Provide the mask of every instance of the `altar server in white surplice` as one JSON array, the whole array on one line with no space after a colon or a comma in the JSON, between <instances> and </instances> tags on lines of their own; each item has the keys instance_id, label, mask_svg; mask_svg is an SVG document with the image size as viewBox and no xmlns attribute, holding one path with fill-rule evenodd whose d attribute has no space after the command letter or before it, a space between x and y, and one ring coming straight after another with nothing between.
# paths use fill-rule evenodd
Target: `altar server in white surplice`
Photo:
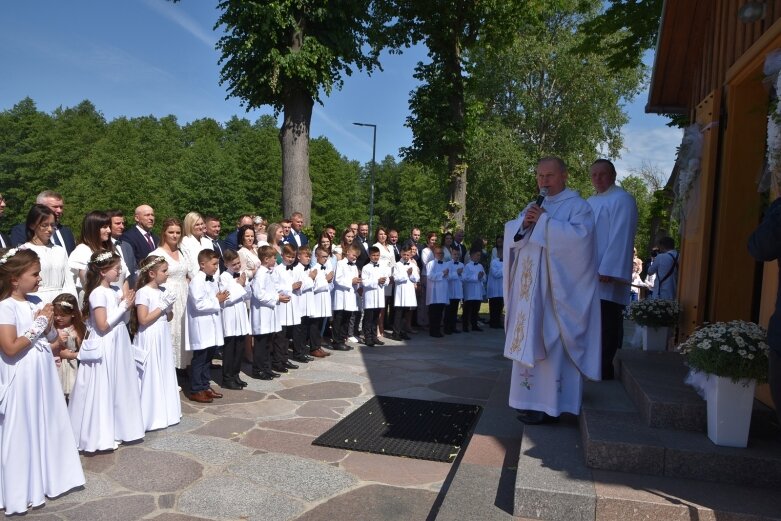
<instances>
[{"instance_id":1,"label":"altar server in white surplice","mask_svg":"<svg viewBox=\"0 0 781 521\"><path fill-rule=\"evenodd\" d=\"M631 294L634 237L636 232L638 217L637 205L634 198L622 188L616 185L616 171L614 165L606 159L598 159L592 164L590 171L592 184L597 193L587 200L594 213L597 248L598 285L601 303L602 337L602 379L609 380L614 378L613 358L623 342L623 311L630 302Z\"/></svg>"},{"instance_id":2,"label":"altar server in white surplice","mask_svg":"<svg viewBox=\"0 0 781 521\"><path fill-rule=\"evenodd\" d=\"M506 337L504 355L513 360L509 405L522 411L519 420L532 424L551 420L564 412L579 414L582 395L582 376L599 381L601 333L594 222L592 208L575 192L566 188L567 171L563 161L557 158L542 158L536 167L537 186L547 189L547 196L541 206L531 204L514 220L505 224L504 257L504 295L506 307L505 324Z\"/></svg>"}]
</instances>

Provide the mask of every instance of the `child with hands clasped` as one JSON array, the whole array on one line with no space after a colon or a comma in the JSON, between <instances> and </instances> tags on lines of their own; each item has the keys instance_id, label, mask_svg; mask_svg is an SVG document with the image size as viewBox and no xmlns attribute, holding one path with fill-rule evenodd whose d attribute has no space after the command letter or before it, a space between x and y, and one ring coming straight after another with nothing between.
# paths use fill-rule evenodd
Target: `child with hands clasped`
<instances>
[{"instance_id":1,"label":"child with hands clasped","mask_svg":"<svg viewBox=\"0 0 781 521\"><path fill-rule=\"evenodd\" d=\"M176 295L160 288L168 280L168 264L165 257L152 255L141 262L137 284L138 289L136 293L133 326L137 329L133 341L141 400L141 409L145 431L160 429L179 423L182 416L173 353L169 323L173 317L173 306L176 300Z\"/></svg>"},{"instance_id":2,"label":"child with hands clasped","mask_svg":"<svg viewBox=\"0 0 781 521\"><path fill-rule=\"evenodd\" d=\"M363 267L361 277L363 289L364 314L363 323L364 338L366 346L384 345L383 341L379 340L377 324L379 315L385 304L385 288L390 282L390 268L380 264L380 252L379 247L373 246L369 248L370 262Z\"/></svg>"},{"instance_id":3,"label":"child with hands clasped","mask_svg":"<svg viewBox=\"0 0 781 521\"><path fill-rule=\"evenodd\" d=\"M392 340L409 340L410 338L405 328L404 323L408 323L411 319L411 310L417 306L416 291L416 284L419 280L419 273L414 261L410 261L413 257L413 247L408 245L402 248L400 260L394 265L392 273L395 285L394 304L395 310Z\"/></svg>"},{"instance_id":4,"label":"child with hands clasped","mask_svg":"<svg viewBox=\"0 0 781 521\"><path fill-rule=\"evenodd\" d=\"M78 351L86 332L86 327L79 312L77 299L69 293L62 293L52 301L54 326L57 331L57 338L51 344L52 354L54 355L57 368L64 394L67 400L72 390L76 377L78 365L77 359Z\"/></svg>"},{"instance_id":5,"label":"child with hands clasped","mask_svg":"<svg viewBox=\"0 0 781 521\"><path fill-rule=\"evenodd\" d=\"M85 480L70 426L64 398L48 342L56 339L57 332L51 325L53 312L51 304L43 305L39 299L30 295L37 290L41 281L39 259L33 250L14 249L0 250L0 355L0 506L7 515L26 512L28 508L42 505L47 497L55 497L84 484Z\"/></svg>"},{"instance_id":6,"label":"child with hands clasped","mask_svg":"<svg viewBox=\"0 0 781 521\"><path fill-rule=\"evenodd\" d=\"M337 263L336 273L334 281L333 313L333 330L332 335L334 350L347 351L353 348L345 344L348 334L350 314L359 310L357 290L362 283L356 262L362 247L356 244L351 244L344 249L344 258Z\"/></svg>"},{"instance_id":7,"label":"child with hands clasped","mask_svg":"<svg viewBox=\"0 0 781 521\"><path fill-rule=\"evenodd\" d=\"M329 347L324 344L321 332L326 324L328 318L332 316L332 295L334 272L330 267L328 251L318 246L315 251L315 262L312 267L317 270L313 290L313 308L309 326L309 338L311 353L315 357L331 356L329 352L323 350L322 347Z\"/></svg>"},{"instance_id":8,"label":"child with hands clasped","mask_svg":"<svg viewBox=\"0 0 781 521\"><path fill-rule=\"evenodd\" d=\"M272 342L275 335L279 334L282 330L280 320L276 310L278 304L287 304L290 300L290 296L279 289L274 276L274 268L276 264L276 250L271 246L267 245L259 248L259 257L261 265L251 283L251 295L250 318L252 333L254 338L252 371L250 376L255 379L270 380L279 376L279 372L287 372L285 365L286 357L282 358L273 348Z\"/></svg>"},{"instance_id":9,"label":"child with hands clasped","mask_svg":"<svg viewBox=\"0 0 781 521\"><path fill-rule=\"evenodd\" d=\"M463 310L462 319L463 331L467 332L471 329L478 332L482 331L478 324L479 309L483 298L483 282L486 276L484 268L480 262L482 254L482 250L473 246L470 252L471 262L466 263L462 276L463 284Z\"/></svg>"},{"instance_id":10,"label":"child with hands clasped","mask_svg":"<svg viewBox=\"0 0 781 521\"><path fill-rule=\"evenodd\" d=\"M188 288L187 321L190 344L188 348L194 352L191 368L190 391L189 399L199 403L210 403L216 398L221 398L224 396L210 387L210 366L217 347L224 344L223 326L221 316L222 304L228 299L229 291L219 288L215 275L219 268L219 256L213 249L204 249L198 255L199 272L195 275Z\"/></svg>"},{"instance_id":11,"label":"child with hands clasped","mask_svg":"<svg viewBox=\"0 0 781 521\"><path fill-rule=\"evenodd\" d=\"M87 266L84 285L83 315L89 316L87 337L82 344L79 354L80 365L70 399L69 410L73 431L79 450L90 452L116 449L120 442L143 438L144 432L135 359L126 325L129 318L129 310L134 305L135 293L132 289L124 293L114 284L120 279L121 259L117 253L106 250L93 253ZM92 353L89 357L85 354L85 350Z\"/></svg>"},{"instance_id":12,"label":"child with hands clasped","mask_svg":"<svg viewBox=\"0 0 781 521\"><path fill-rule=\"evenodd\" d=\"M226 269L220 276L219 283L220 288L227 290L230 296L223 302L222 319L224 334L222 373L222 389L240 390L248 384L240 378L242 358L247 336L251 334L251 330L247 304L251 296L251 285L246 271L241 271L241 259L236 251L228 249L222 254ZM262 267L256 267L255 273Z\"/></svg>"}]
</instances>

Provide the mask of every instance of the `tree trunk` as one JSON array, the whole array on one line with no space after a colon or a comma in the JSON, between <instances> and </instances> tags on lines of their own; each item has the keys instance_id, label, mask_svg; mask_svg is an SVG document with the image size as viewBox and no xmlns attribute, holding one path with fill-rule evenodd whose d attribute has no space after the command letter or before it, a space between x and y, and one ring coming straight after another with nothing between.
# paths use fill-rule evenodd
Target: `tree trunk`
<instances>
[{"instance_id":1,"label":"tree trunk","mask_svg":"<svg viewBox=\"0 0 781 521\"><path fill-rule=\"evenodd\" d=\"M449 190L449 200L447 214L448 220L445 229L464 229L466 221L466 209L467 175L468 166L464 158L466 149L464 81L460 58L461 51L460 44L456 39L453 43L452 51L445 59L445 75L451 86L449 91L448 98L453 135L452 140L447 147Z\"/></svg>"},{"instance_id":2,"label":"tree trunk","mask_svg":"<svg viewBox=\"0 0 781 521\"><path fill-rule=\"evenodd\" d=\"M309 138L313 101L311 97L303 93L297 93L290 96L284 103L284 119L279 135L282 153L282 209L284 218L288 218L295 212L302 212L304 220L304 224L308 226L311 221L312 187L309 172Z\"/></svg>"}]
</instances>

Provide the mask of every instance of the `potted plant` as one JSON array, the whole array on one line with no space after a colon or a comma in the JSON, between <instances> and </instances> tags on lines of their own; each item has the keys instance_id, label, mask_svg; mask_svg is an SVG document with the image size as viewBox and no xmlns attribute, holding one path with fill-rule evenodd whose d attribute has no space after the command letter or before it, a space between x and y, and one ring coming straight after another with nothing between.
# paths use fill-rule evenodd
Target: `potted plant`
<instances>
[{"instance_id":1,"label":"potted plant","mask_svg":"<svg viewBox=\"0 0 781 521\"><path fill-rule=\"evenodd\" d=\"M707 324L699 328L677 348L684 355L691 370L706 375L701 386L707 405L708 436L715 444L734 447L746 447L753 405L754 391L757 382L764 383L768 377L768 347L765 329L754 323L736 320L736 321Z\"/></svg>"},{"instance_id":2,"label":"potted plant","mask_svg":"<svg viewBox=\"0 0 781 521\"><path fill-rule=\"evenodd\" d=\"M660 299L647 299L631 302L628 312L628 318L634 320L636 324L642 327L643 349L647 351L662 351L666 350L669 328L677 324L679 313L679 306L677 301Z\"/></svg>"}]
</instances>

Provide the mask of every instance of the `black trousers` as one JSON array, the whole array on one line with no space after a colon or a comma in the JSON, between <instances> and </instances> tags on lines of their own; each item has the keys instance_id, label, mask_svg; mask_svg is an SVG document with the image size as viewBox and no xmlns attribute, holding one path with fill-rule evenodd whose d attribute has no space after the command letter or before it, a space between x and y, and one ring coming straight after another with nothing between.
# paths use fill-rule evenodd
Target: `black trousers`
<instances>
[{"instance_id":1,"label":"black trousers","mask_svg":"<svg viewBox=\"0 0 781 521\"><path fill-rule=\"evenodd\" d=\"M350 318L353 312L342 310L337 310L333 312L333 318L332 339L334 344L343 344L346 340L348 336L349 324Z\"/></svg>"},{"instance_id":2,"label":"black trousers","mask_svg":"<svg viewBox=\"0 0 781 521\"><path fill-rule=\"evenodd\" d=\"M272 364L275 368L284 365L288 360L288 350L287 327L283 327L281 331L271 334L270 341L272 345L270 350L272 359Z\"/></svg>"},{"instance_id":3,"label":"black trousers","mask_svg":"<svg viewBox=\"0 0 781 521\"><path fill-rule=\"evenodd\" d=\"M308 354L306 346L309 330L308 326L309 324L309 317L302 317L301 323L297 325L291 326L292 331L293 349L295 356L304 356Z\"/></svg>"},{"instance_id":4,"label":"black trousers","mask_svg":"<svg viewBox=\"0 0 781 521\"><path fill-rule=\"evenodd\" d=\"M252 369L253 373L259 373L270 372L272 369L272 360L273 336L277 333L268 333L270 334L254 335L253 358Z\"/></svg>"},{"instance_id":5,"label":"black trousers","mask_svg":"<svg viewBox=\"0 0 781 521\"><path fill-rule=\"evenodd\" d=\"M450 302L446 309L445 326L444 328L446 333L449 333L453 331L457 330L457 317L460 299L450 299Z\"/></svg>"},{"instance_id":6,"label":"black trousers","mask_svg":"<svg viewBox=\"0 0 781 521\"><path fill-rule=\"evenodd\" d=\"M462 326L464 331L467 331L471 328L478 328L478 318L481 301L479 300L464 300L463 304L462 321Z\"/></svg>"},{"instance_id":7,"label":"black trousers","mask_svg":"<svg viewBox=\"0 0 781 521\"><path fill-rule=\"evenodd\" d=\"M400 335L405 332L405 328L404 323L405 313L411 308L407 307L394 307L394 314L393 331L394 335Z\"/></svg>"},{"instance_id":8,"label":"black trousers","mask_svg":"<svg viewBox=\"0 0 781 521\"><path fill-rule=\"evenodd\" d=\"M308 332L308 336L310 352L318 349L322 346L323 338L321 332L323 324L324 318L316 317L304 317L306 320L305 324ZM301 322L305 322L303 318Z\"/></svg>"},{"instance_id":9,"label":"black trousers","mask_svg":"<svg viewBox=\"0 0 781 521\"><path fill-rule=\"evenodd\" d=\"M376 343L377 339L377 320L380 312L380 308L365 308L363 312L363 331L365 343Z\"/></svg>"},{"instance_id":10,"label":"black trousers","mask_svg":"<svg viewBox=\"0 0 781 521\"><path fill-rule=\"evenodd\" d=\"M193 356L190 368L191 373L190 378L190 389L193 394L210 388L210 380L211 376L210 367L216 347L215 346L204 349L193 351Z\"/></svg>"},{"instance_id":11,"label":"black trousers","mask_svg":"<svg viewBox=\"0 0 781 521\"><path fill-rule=\"evenodd\" d=\"M613 360L617 351L621 346L623 342L623 311L625 307L621 304L605 300L601 300L601 321L602 343L602 354L601 363L603 380L612 380L614 377L614 371Z\"/></svg>"},{"instance_id":12,"label":"black trousers","mask_svg":"<svg viewBox=\"0 0 781 521\"><path fill-rule=\"evenodd\" d=\"M441 303L439 304L432 304L428 305L429 323L429 334L433 336L437 336L441 335L441 324L446 305Z\"/></svg>"},{"instance_id":13,"label":"black trousers","mask_svg":"<svg viewBox=\"0 0 781 521\"><path fill-rule=\"evenodd\" d=\"M499 328L503 327L503 323L501 317L504 305L504 301L503 297L494 297L489 299L489 323L490 327L495 328Z\"/></svg>"},{"instance_id":14,"label":"black trousers","mask_svg":"<svg viewBox=\"0 0 781 521\"><path fill-rule=\"evenodd\" d=\"M223 377L223 381L231 380L238 376L241 370L241 366L246 336L236 336L224 337L223 356L222 373Z\"/></svg>"}]
</instances>

